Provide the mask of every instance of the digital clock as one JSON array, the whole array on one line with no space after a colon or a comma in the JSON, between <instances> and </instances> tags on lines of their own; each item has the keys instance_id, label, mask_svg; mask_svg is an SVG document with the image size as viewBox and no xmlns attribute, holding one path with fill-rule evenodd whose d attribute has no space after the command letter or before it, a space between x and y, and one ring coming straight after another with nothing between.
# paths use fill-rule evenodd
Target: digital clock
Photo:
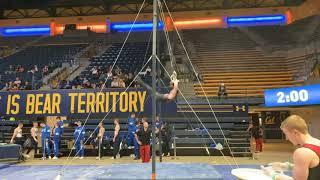
<instances>
[{"instance_id":1,"label":"digital clock","mask_svg":"<svg viewBox=\"0 0 320 180\"><path fill-rule=\"evenodd\" d=\"M314 105L320 104L320 84L314 84L316 85L300 86L298 87L284 88L265 90L264 93L265 105L266 107L293 106Z\"/></svg>"}]
</instances>

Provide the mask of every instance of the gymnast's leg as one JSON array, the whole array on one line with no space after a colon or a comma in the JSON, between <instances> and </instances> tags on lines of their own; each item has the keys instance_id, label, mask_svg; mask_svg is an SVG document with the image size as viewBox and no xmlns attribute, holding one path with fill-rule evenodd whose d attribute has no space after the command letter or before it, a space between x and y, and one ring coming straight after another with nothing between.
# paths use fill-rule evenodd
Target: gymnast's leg
<instances>
[{"instance_id":1,"label":"gymnast's leg","mask_svg":"<svg viewBox=\"0 0 320 180\"><path fill-rule=\"evenodd\" d=\"M170 91L169 93L165 94L163 94L156 92L156 99L159 100L171 100L175 98L177 94L178 90L178 86L179 80L178 81L175 77L174 79L172 79L171 83L173 83L173 87ZM152 87L149 86L149 85L142 81L140 77L138 77L137 80L137 82L149 91L152 91Z\"/></svg>"}]
</instances>

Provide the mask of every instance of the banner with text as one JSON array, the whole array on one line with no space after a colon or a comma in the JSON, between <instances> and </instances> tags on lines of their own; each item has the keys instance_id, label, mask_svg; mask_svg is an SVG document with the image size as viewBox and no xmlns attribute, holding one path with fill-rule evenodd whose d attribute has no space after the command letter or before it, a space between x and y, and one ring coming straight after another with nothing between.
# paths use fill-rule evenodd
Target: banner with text
<instances>
[{"instance_id":1,"label":"banner with text","mask_svg":"<svg viewBox=\"0 0 320 180\"><path fill-rule=\"evenodd\" d=\"M32 115L43 116L60 115L66 116L74 114L87 114L91 112L93 114L101 113L105 114L109 112L112 113L121 113L140 112L148 114L152 113L152 99L147 91L140 89L130 89L125 92L124 89L107 89L102 91L93 89L87 89L83 90L61 90L39 91L26 91L4 92L0 92L0 116L19 116ZM165 104L160 107L164 108L160 111L168 113L176 113L176 103L172 101L170 102L164 102Z\"/></svg>"}]
</instances>

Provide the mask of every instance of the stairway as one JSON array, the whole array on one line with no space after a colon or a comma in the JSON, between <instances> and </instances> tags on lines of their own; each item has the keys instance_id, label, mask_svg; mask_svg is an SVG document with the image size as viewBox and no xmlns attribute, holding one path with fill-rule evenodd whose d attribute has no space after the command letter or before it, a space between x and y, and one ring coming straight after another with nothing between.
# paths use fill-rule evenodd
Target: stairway
<instances>
[{"instance_id":1,"label":"stairway","mask_svg":"<svg viewBox=\"0 0 320 180\"><path fill-rule=\"evenodd\" d=\"M236 124L235 123L234 128L231 132L230 130L230 137L228 140L228 141L230 148L230 154L236 157L248 157L252 156L250 145L250 134L246 130L248 126L246 122L245 124Z\"/></svg>"}]
</instances>

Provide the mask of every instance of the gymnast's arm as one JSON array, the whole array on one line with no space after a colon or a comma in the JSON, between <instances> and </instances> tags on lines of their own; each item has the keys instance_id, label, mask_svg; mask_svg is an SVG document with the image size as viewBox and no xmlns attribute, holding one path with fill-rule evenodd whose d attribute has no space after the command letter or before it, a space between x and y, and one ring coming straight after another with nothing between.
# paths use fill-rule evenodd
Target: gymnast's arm
<instances>
[{"instance_id":1,"label":"gymnast's arm","mask_svg":"<svg viewBox=\"0 0 320 180\"><path fill-rule=\"evenodd\" d=\"M294 152L293 157L294 165L288 164L288 167L289 171L292 167L293 169L292 174L293 172L293 177L281 174L275 176L274 179L279 180L304 180L308 179L309 173L309 166L313 157L311 153L305 148L299 148Z\"/></svg>"}]
</instances>

